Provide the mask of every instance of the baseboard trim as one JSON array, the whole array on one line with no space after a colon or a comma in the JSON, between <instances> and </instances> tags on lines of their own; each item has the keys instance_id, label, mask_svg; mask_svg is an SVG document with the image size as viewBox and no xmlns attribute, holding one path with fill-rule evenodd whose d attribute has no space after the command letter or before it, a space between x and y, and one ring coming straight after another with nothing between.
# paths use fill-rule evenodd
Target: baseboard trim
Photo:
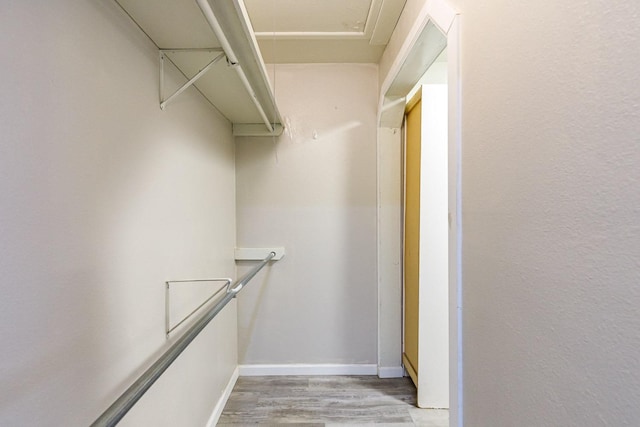
<instances>
[{"instance_id":1,"label":"baseboard trim","mask_svg":"<svg viewBox=\"0 0 640 427\"><path fill-rule=\"evenodd\" d=\"M401 365L396 367L378 367L378 377L381 378L399 378L404 376L404 369Z\"/></svg>"},{"instance_id":2,"label":"baseboard trim","mask_svg":"<svg viewBox=\"0 0 640 427\"><path fill-rule=\"evenodd\" d=\"M234 371L221 396L216 404L208 421L206 425L208 427L215 427L220 417L234 387L239 377L239 367L236 367Z\"/></svg>"},{"instance_id":3,"label":"baseboard trim","mask_svg":"<svg viewBox=\"0 0 640 427\"><path fill-rule=\"evenodd\" d=\"M254 365L240 365L239 370L240 376L272 376L295 375L377 375L378 371L377 365L373 364L259 364Z\"/></svg>"}]
</instances>

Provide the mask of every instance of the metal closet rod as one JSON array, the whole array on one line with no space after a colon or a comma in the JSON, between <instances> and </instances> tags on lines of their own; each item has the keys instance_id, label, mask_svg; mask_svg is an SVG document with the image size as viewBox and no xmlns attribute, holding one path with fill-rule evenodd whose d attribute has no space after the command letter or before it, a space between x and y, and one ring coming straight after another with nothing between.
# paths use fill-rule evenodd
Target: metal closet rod
<instances>
[{"instance_id":1,"label":"metal closet rod","mask_svg":"<svg viewBox=\"0 0 640 427\"><path fill-rule=\"evenodd\" d=\"M274 127L265 113L264 109L260 103L254 90L246 76L231 46L207 0L196 0L197 3L221 45L222 48L229 62L236 71L245 88L249 94L252 100L269 132L274 132Z\"/></svg>"},{"instance_id":2,"label":"metal closet rod","mask_svg":"<svg viewBox=\"0 0 640 427\"><path fill-rule=\"evenodd\" d=\"M111 427L116 425L183 351L208 324L244 287L277 253L271 252L268 256L236 282L235 287L230 287L224 297L208 310L168 349L161 355L153 365L149 368L104 412L92 423L90 427Z\"/></svg>"}]
</instances>

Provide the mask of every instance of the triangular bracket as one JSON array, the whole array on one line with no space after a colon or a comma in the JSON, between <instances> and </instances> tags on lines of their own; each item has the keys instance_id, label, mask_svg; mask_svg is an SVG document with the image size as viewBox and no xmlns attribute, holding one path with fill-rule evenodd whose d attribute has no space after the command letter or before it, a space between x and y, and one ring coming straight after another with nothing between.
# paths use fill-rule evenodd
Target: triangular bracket
<instances>
[{"instance_id":1,"label":"triangular bracket","mask_svg":"<svg viewBox=\"0 0 640 427\"><path fill-rule=\"evenodd\" d=\"M221 59L226 56L225 55L222 49L162 49L159 51L160 69L159 89L160 97L160 107L163 111L167 104L185 90L191 86L217 63ZM164 63L168 53L177 52L201 52L204 51L214 52L218 53L209 63L172 94L165 99L164 88Z\"/></svg>"}]
</instances>

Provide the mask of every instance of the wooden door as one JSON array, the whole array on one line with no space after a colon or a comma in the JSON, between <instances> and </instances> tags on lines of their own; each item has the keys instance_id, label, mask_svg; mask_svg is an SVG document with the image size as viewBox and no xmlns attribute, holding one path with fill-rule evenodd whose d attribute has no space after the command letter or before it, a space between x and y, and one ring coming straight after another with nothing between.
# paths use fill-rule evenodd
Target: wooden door
<instances>
[{"instance_id":1,"label":"wooden door","mask_svg":"<svg viewBox=\"0 0 640 427\"><path fill-rule=\"evenodd\" d=\"M403 361L406 369L416 386L418 385L418 351L419 323L420 231L420 187L421 165L421 115L422 107L421 90L419 90L406 107L405 133L405 195L404 218L404 338Z\"/></svg>"}]
</instances>

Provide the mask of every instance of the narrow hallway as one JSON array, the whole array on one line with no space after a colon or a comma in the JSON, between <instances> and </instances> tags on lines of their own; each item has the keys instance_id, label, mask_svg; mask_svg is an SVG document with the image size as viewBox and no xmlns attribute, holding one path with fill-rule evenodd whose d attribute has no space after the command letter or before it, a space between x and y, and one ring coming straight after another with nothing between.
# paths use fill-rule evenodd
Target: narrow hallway
<instances>
[{"instance_id":1,"label":"narrow hallway","mask_svg":"<svg viewBox=\"0 0 640 427\"><path fill-rule=\"evenodd\" d=\"M271 376L269 377L240 377L226 405L217 426L262 425L294 425L313 426L368 425L443 427L448 426L448 410L425 410L416 407L416 389L409 378L381 379L375 376Z\"/></svg>"}]
</instances>

